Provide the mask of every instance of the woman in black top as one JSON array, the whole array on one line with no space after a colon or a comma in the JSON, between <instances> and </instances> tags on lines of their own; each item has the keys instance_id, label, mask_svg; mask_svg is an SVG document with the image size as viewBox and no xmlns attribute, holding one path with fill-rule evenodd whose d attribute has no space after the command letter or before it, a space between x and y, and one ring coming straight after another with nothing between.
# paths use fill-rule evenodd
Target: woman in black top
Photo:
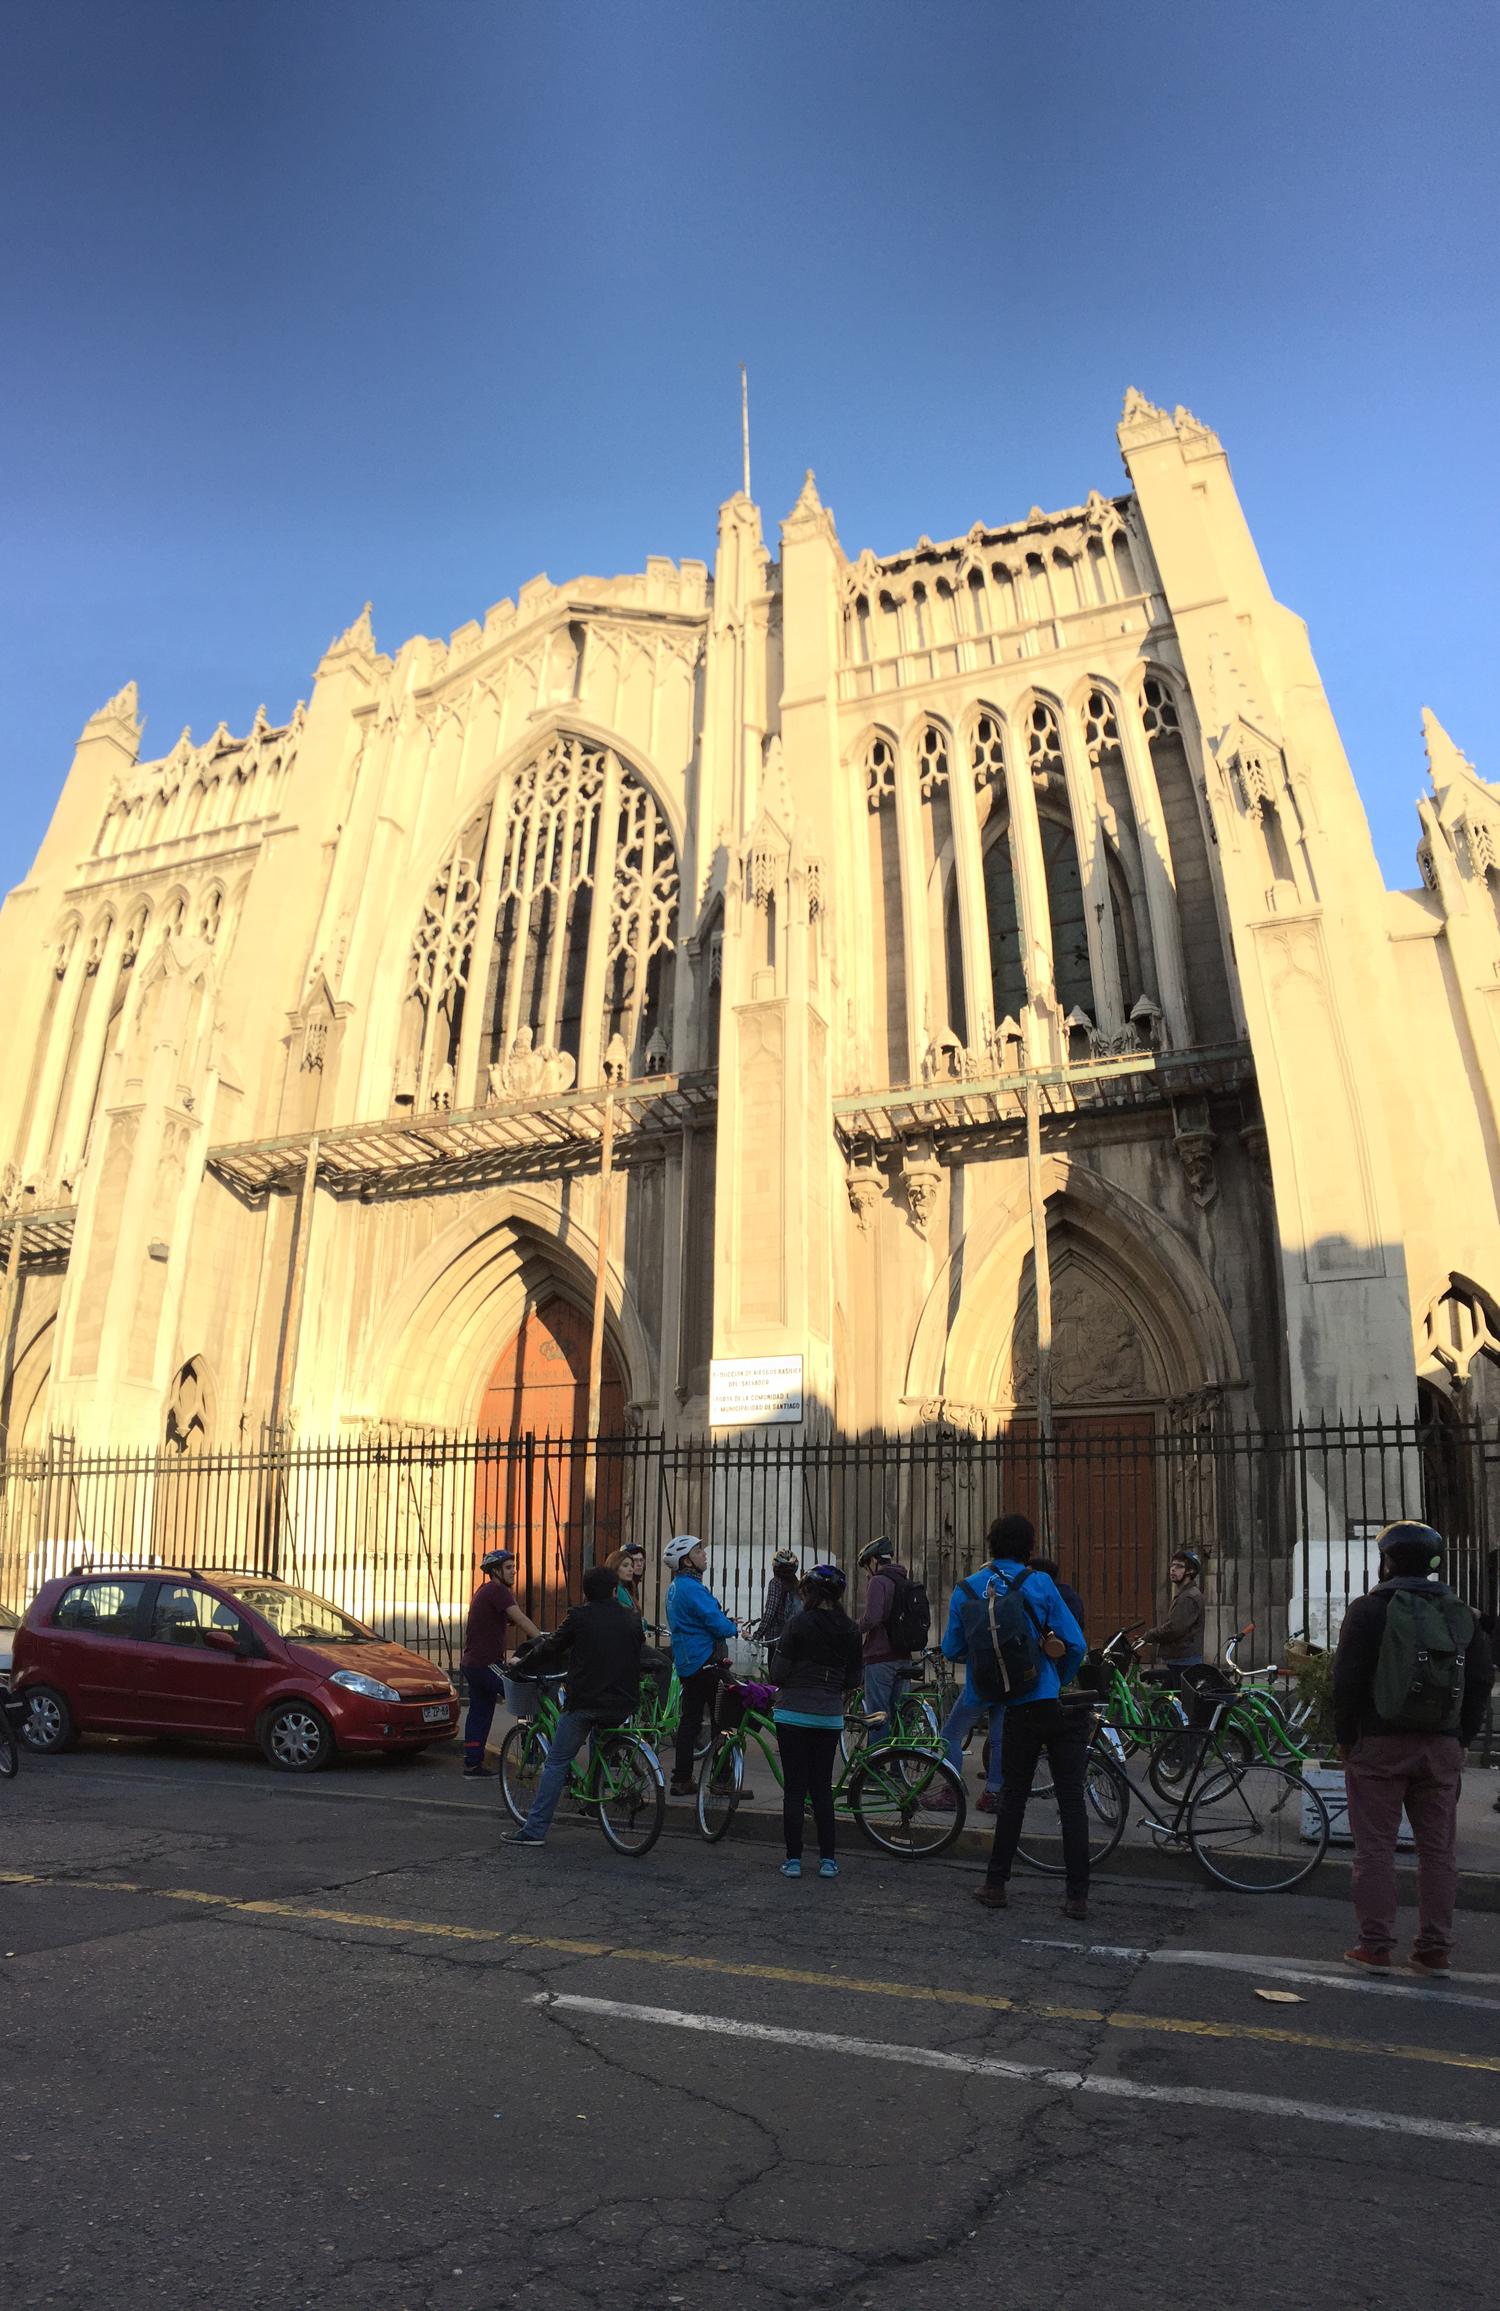
<instances>
[{"instance_id":1,"label":"woman in black top","mask_svg":"<svg viewBox=\"0 0 1500 2311\"><path fill-rule=\"evenodd\" d=\"M859 1632L840 1604L846 1577L836 1565L816 1565L801 1584L802 1609L790 1620L772 1658L769 1674L778 1687L774 1710L784 1787L783 1817L786 1857L780 1869L786 1877L801 1877L805 1805L811 1800L820 1851L820 1877L838 1876L832 1787L834 1764L847 1693L861 1684L863 1664Z\"/></svg>"}]
</instances>

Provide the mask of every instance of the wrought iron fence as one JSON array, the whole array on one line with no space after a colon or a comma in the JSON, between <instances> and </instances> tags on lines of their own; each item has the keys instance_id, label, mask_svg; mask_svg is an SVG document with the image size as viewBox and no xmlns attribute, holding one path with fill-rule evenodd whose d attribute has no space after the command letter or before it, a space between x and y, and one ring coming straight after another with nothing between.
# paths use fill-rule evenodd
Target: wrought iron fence
<instances>
[{"instance_id":1,"label":"wrought iron fence","mask_svg":"<svg viewBox=\"0 0 1500 2311\"><path fill-rule=\"evenodd\" d=\"M661 1614L663 1546L675 1532L701 1534L713 1549L710 1583L737 1620L752 1622L761 1610L774 1549L841 1562L852 1576L861 1544L886 1532L942 1611L955 1580L983 1559L986 1528L1001 1509L1024 1509L1087 1606L1091 1635L1160 1616L1168 1557L1185 1544L1202 1552L1213 1645L1253 1621L1247 1656L1267 1660L1295 1633L1325 1644L1335 1635L1345 1602L1374 1579L1375 1535L1393 1516L1423 1515L1446 1533L1453 1581L1484 1612L1496 1608L1500 1426L1355 1420L1269 1433L1208 1424L1163 1431L1144 1419L1072 1420L1045 1441L1023 1426L985 1435L944 1427L899 1436L871 1433L808 1441L771 1430L685 1441L649 1432L598 1439L382 1434L323 1444L272 1440L231 1452L82 1452L63 1440L0 1460L0 1601L21 1607L45 1579L79 1566L159 1565L273 1574L328 1596L385 1633L454 1665L479 1556L502 1541L518 1551L522 1602L545 1623L578 1595L583 1565L632 1537L647 1548L647 1617Z\"/></svg>"}]
</instances>

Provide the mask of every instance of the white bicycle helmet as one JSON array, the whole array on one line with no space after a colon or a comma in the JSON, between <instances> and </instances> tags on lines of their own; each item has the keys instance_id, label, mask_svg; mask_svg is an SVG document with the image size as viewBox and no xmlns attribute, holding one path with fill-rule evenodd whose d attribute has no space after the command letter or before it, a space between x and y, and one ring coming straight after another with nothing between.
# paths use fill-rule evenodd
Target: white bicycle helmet
<instances>
[{"instance_id":1,"label":"white bicycle helmet","mask_svg":"<svg viewBox=\"0 0 1500 2311\"><path fill-rule=\"evenodd\" d=\"M666 1564L675 1572L689 1554L703 1545L694 1535L677 1535L667 1544L664 1554Z\"/></svg>"}]
</instances>

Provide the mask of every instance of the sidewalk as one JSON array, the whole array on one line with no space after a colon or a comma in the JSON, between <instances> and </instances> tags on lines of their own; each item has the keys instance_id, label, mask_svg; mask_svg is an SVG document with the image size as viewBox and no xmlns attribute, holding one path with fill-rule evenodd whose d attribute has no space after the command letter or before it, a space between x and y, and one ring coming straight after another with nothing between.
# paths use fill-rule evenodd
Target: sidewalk
<instances>
[{"instance_id":1,"label":"sidewalk","mask_svg":"<svg viewBox=\"0 0 1500 2311\"><path fill-rule=\"evenodd\" d=\"M1461 1908L1500 1913L1500 1813L1494 1809L1500 1794L1500 1772L1472 1764L1466 1769L1460 1801L1457 1838ZM1112 1875L1204 1885L1204 1876L1186 1851L1163 1849L1144 1826L1138 1801L1132 1800L1131 1821L1119 1845L1099 1874L1102 1880ZM758 1753L752 1748L746 1756L746 1782L755 1794L749 1803L742 1799L730 1836L774 1843L780 1839L781 1793ZM992 1824L975 1806L983 1786L977 1742L966 1761L965 1779L969 1803L965 1828L944 1857L976 1862L988 1857ZM1300 1891L1341 1899L1348 1899L1352 1844L1334 1841L1323 1864ZM690 1801L668 1801L666 1831L696 1835L695 1808ZM1398 1856L1398 1886L1404 1901L1414 1894L1415 1872L1411 1855ZM503 1713L497 1715L489 1756L492 1765L511 1719ZM1132 1761L1133 1778L1144 1783L1144 1764ZM856 1845L863 1843L852 1821L847 1832ZM455 1743L452 1758L457 1770L462 1754Z\"/></svg>"}]
</instances>

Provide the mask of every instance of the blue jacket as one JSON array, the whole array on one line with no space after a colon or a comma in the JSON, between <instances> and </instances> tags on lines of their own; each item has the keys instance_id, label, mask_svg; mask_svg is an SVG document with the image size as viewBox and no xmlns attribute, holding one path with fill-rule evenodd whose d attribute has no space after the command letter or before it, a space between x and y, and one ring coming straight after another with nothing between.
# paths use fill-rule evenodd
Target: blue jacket
<instances>
[{"instance_id":1,"label":"blue jacket","mask_svg":"<svg viewBox=\"0 0 1500 2311\"><path fill-rule=\"evenodd\" d=\"M710 1593L699 1576L679 1573L669 1585L666 1598L666 1612L675 1669L682 1680L704 1667L713 1654L719 1641L735 1634L736 1625Z\"/></svg>"},{"instance_id":2,"label":"blue jacket","mask_svg":"<svg viewBox=\"0 0 1500 2311\"><path fill-rule=\"evenodd\" d=\"M1041 1676L1025 1703L1053 1698L1074 1678L1085 1656L1086 1642L1081 1628L1049 1575L1033 1571L1016 1589L1032 1613L1064 1640L1069 1650L1056 1663L1043 1655ZM966 1659L959 1592L953 1591L941 1651L946 1658L955 1662ZM979 1593L1013 1579L1020 1568L1017 1560L991 1561L969 1577L971 1588ZM989 1706L973 1688L972 1672L966 1669L963 1701L979 1708ZM1027 1705L1018 1701L1010 1706Z\"/></svg>"}]
</instances>

